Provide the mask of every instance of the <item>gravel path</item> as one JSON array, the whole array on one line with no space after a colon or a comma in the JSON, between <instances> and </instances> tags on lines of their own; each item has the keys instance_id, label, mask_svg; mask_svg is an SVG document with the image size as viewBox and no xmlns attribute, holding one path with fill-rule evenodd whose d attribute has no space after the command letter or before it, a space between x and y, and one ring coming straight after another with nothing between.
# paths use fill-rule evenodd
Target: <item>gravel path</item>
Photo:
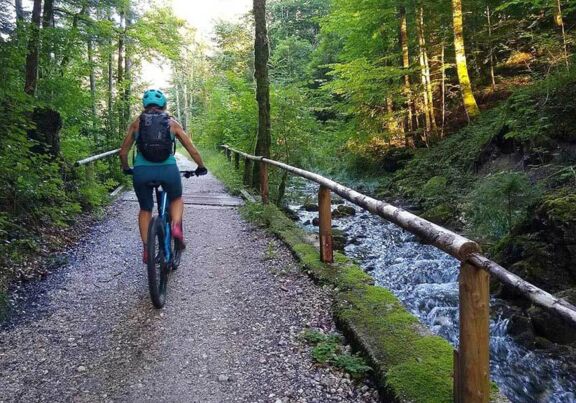
<instances>
[{"instance_id":1,"label":"gravel path","mask_svg":"<svg viewBox=\"0 0 576 403\"><path fill-rule=\"evenodd\" d=\"M181 268L170 279L167 304L162 311L151 307L136 223L137 203L120 200L109 208L106 219L91 229L84 242L69 252L70 263L45 281L28 284L11 296L14 307L10 320L0 328L0 402L23 401L123 401L222 402L226 401L279 402L377 401L377 393L367 385L354 383L335 370L314 365L309 350L299 336L307 326L330 332L334 327L331 317L329 291L315 286L299 270L289 251L279 242L242 220L235 208L186 205L185 225L188 247L183 256ZM212 176L184 180L186 194L224 194L224 188Z\"/></svg>"}]
</instances>

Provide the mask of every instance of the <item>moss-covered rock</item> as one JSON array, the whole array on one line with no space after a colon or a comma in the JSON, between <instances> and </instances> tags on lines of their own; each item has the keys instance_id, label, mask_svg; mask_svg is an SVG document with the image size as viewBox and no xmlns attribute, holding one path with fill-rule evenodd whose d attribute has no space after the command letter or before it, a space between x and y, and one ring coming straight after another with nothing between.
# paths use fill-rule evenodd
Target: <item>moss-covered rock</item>
<instances>
[{"instance_id":1,"label":"moss-covered rock","mask_svg":"<svg viewBox=\"0 0 576 403\"><path fill-rule=\"evenodd\" d=\"M341 218L352 216L356 214L356 210L353 207L345 205L339 205L336 209L332 211L332 218L336 219Z\"/></svg>"},{"instance_id":2,"label":"moss-covered rock","mask_svg":"<svg viewBox=\"0 0 576 403\"><path fill-rule=\"evenodd\" d=\"M334 228L332 230L332 234L333 248L334 250L343 251L348 241L348 233L347 235L344 231Z\"/></svg>"},{"instance_id":3,"label":"moss-covered rock","mask_svg":"<svg viewBox=\"0 0 576 403\"><path fill-rule=\"evenodd\" d=\"M498 245L497 258L500 263L528 281L550 292L559 292L576 285L576 224L576 195L564 189L550 194L535 208L531 219L514 230L513 234Z\"/></svg>"},{"instance_id":4,"label":"moss-covered rock","mask_svg":"<svg viewBox=\"0 0 576 403\"><path fill-rule=\"evenodd\" d=\"M305 203L301 208L302 210L310 212L315 212L319 211L319 207L317 204L313 203Z\"/></svg>"}]
</instances>

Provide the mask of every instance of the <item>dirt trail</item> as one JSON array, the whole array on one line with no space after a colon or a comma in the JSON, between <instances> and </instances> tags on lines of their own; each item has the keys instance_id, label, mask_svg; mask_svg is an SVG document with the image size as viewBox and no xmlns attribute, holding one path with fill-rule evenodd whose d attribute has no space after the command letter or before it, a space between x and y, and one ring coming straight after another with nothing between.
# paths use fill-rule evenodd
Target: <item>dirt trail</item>
<instances>
[{"instance_id":1,"label":"dirt trail","mask_svg":"<svg viewBox=\"0 0 576 403\"><path fill-rule=\"evenodd\" d=\"M28 284L19 291L10 320L0 328L0 402L23 401L124 401L221 402L226 401L275 402L376 401L376 392L364 384L356 385L337 371L314 365L310 358L309 349L297 336L307 327L333 330L328 292L313 285L299 270L290 253L277 241L241 219L236 208L188 204L185 213L185 231L188 245L180 270L171 277L166 307L159 311L151 307L135 218L139 207L127 196L111 205L105 219L92 229L82 244L69 251L70 263L44 281ZM211 176L184 180L185 194L227 200L223 186Z\"/></svg>"}]
</instances>

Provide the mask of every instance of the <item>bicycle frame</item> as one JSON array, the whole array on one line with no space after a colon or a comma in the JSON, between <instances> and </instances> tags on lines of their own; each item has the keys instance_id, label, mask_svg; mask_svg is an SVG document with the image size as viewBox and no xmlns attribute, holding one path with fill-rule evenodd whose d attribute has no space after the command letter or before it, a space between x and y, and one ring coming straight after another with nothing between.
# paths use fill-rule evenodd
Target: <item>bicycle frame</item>
<instances>
[{"instance_id":1,"label":"bicycle frame","mask_svg":"<svg viewBox=\"0 0 576 403\"><path fill-rule=\"evenodd\" d=\"M163 244L165 260L168 262L170 262L172 258L171 243L171 231L170 224L167 211L168 207L168 200L167 193L158 187L155 188L156 193L156 197L158 209L158 214L162 221L164 228L164 246Z\"/></svg>"}]
</instances>

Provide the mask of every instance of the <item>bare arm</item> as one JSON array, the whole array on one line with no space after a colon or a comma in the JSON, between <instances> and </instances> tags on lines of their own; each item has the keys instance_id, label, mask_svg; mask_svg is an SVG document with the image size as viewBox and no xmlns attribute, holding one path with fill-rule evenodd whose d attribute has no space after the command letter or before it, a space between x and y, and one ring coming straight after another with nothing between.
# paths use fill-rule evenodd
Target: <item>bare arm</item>
<instances>
[{"instance_id":1,"label":"bare arm","mask_svg":"<svg viewBox=\"0 0 576 403\"><path fill-rule=\"evenodd\" d=\"M138 127L138 120L131 123L127 131L127 133L122 143L121 148L119 154L122 169L124 170L129 169L128 158L128 154L131 148L134 143L134 134Z\"/></svg>"},{"instance_id":2,"label":"bare arm","mask_svg":"<svg viewBox=\"0 0 576 403\"><path fill-rule=\"evenodd\" d=\"M200 154L192 142L179 123L172 118L170 125L172 130L175 134L178 139L199 167L204 167L204 164L200 155Z\"/></svg>"}]
</instances>

